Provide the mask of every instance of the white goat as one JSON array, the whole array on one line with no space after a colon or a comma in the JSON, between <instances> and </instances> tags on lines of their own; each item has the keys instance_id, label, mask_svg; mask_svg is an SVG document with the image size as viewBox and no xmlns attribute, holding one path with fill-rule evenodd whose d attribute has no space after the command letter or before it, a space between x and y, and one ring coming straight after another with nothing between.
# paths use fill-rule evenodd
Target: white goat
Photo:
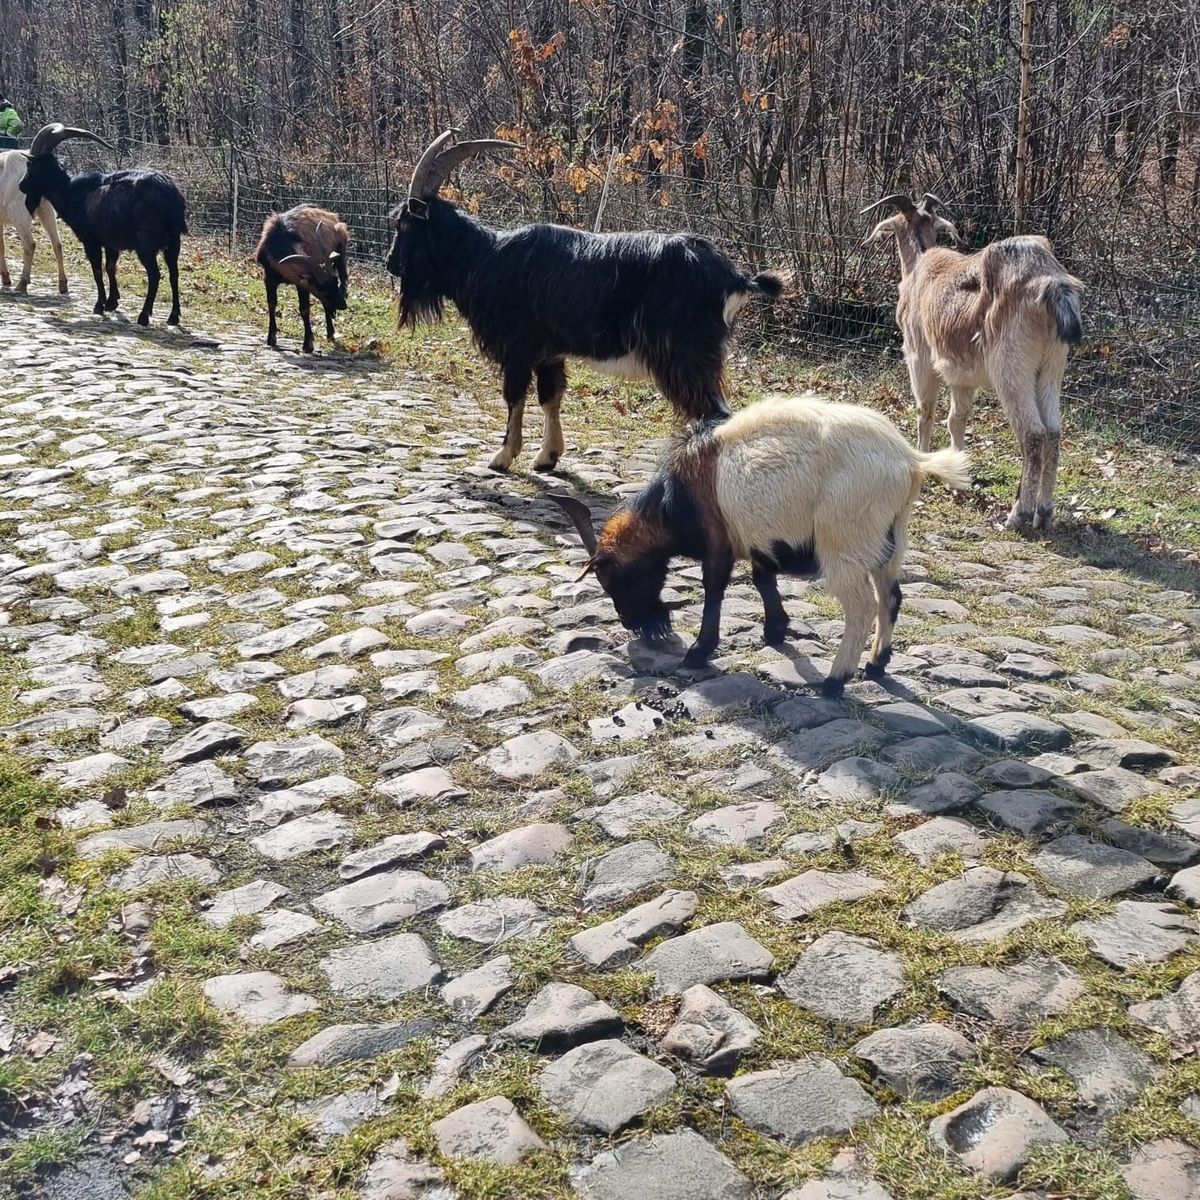
<instances>
[{"instance_id":1,"label":"white goat","mask_svg":"<svg viewBox=\"0 0 1200 1200\"><path fill-rule=\"evenodd\" d=\"M9 224L14 227L22 246L23 258L22 270L16 289L18 294L26 294L29 285L35 247L32 220L19 186L27 170L28 156L23 150L0 151L0 284L6 288L12 285L4 244L4 227ZM67 294L68 286L55 212L48 200L43 200L36 209L36 215L46 231L57 262L59 294Z\"/></svg>"},{"instance_id":2,"label":"white goat","mask_svg":"<svg viewBox=\"0 0 1200 1200\"><path fill-rule=\"evenodd\" d=\"M935 246L939 230L960 241L953 224L937 214L941 201L927 192L918 205L904 194L890 195L864 211L891 204L899 213L878 223L862 245L894 236L902 269L896 318L903 335L905 357L918 414L918 449L929 451L940 383L944 381L952 392L948 425L953 448L962 449L977 387L993 387L1022 455L1022 475L1017 498L1006 523L1009 528L1050 527L1060 445L1060 392L1070 346L1082 340L1080 298L1084 284L1063 269L1044 236L1020 236L997 241L970 255Z\"/></svg>"},{"instance_id":3,"label":"white goat","mask_svg":"<svg viewBox=\"0 0 1200 1200\"><path fill-rule=\"evenodd\" d=\"M877 630L866 675L879 678L891 655L892 632L902 599L898 579L906 547L906 530L911 510L925 480L933 476L960 490L969 487L968 457L957 449L919 454L889 420L873 410L804 396L768 398L727 419L694 424L670 446L655 476L630 504L611 515L597 538L587 506L572 496L551 495L572 518L591 557L590 565L626 627L652 639L670 630L670 613L660 596L672 556L701 560L705 598L700 634L683 661L686 667L703 665L718 646L721 602L736 560L750 561L753 582L764 602L764 640L769 646L783 642L789 623L777 585L777 573L823 577L845 612L844 635L822 691L838 696L857 664L873 621Z\"/></svg>"}]
</instances>

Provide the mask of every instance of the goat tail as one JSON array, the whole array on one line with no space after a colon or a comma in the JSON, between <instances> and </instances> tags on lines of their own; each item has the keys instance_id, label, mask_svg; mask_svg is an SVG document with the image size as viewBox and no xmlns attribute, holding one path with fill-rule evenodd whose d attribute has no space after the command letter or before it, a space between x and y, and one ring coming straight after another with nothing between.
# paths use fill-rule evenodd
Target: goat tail
<instances>
[{"instance_id":1,"label":"goat tail","mask_svg":"<svg viewBox=\"0 0 1200 1200\"><path fill-rule=\"evenodd\" d=\"M782 273L775 271L765 271L748 278L748 285L751 291L759 294L770 300L775 300L783 294L787 286L787 280Z\"/></svg>"},{"instance_id":2,"label":"goat tail","mask_svg":"<svg viewBox=\"0 0 1200 1200\"><path fill-rule=\"evenodd\" d=\"M953 490L968 491L971 486L971 470L969 457L966 452L952 449L945 449L930 453L916 453L917 462L916 469L923 481L931 477L940 480Z\"/></svg>"},{"instance_id":3,"label":"goat tail","mask_svg":"<svg viewBox=\"0 0 1200 1200\"><path fill-rule=\"evenodd\" d=\"M1043 304L1054 320L1058 338L1067 345L1076 345L1083 340L1083 331L1080 307L1080 297L1084 287L1081 281L1065 273L1040 277L1031 281L1030 287L1038 303Z\"/></svg>"}]
</instances>

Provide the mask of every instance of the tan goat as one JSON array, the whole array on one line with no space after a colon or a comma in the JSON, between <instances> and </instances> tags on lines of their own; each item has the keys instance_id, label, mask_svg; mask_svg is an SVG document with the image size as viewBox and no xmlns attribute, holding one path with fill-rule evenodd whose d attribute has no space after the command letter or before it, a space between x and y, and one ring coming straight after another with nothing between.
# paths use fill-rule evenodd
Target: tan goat
<instances>
[{"instance_id":1,"label":"tan goat","mask_svg":"<svg viewBox=\"0 0 1200 1200\"><path fill-rule=\"evenodd\" d=\"M1021 236L1003 239L969 255L935 245L940 231L960 240L953 224L938 214L941 201L927 192L918 204L902 193L888 196L863 211L894 204L897 214L878 223L862 245L895 237L901 268L897 321L903 335L905 358L918 411L918 449L929 452L940 383L944 381L952 392L948 425L953 448L962 450L977 387L992 386L1016 438L1022 458L1022 474L1017 498L1006 523L1009 528L1049 528L1060 448L1060 392L1070 345L1081 341L1080 298L1084 284L1063 269L1044 236Z\"/></svg>"}]
</instances>

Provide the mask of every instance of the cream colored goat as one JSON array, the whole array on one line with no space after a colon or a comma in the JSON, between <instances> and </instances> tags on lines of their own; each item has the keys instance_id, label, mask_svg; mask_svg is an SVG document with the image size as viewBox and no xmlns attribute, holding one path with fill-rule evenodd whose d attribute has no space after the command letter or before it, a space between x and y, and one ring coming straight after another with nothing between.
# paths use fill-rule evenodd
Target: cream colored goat
<instances>
[{"instance_id":1,"label":"cream colored goat","mask_svg":"<svg viewBox=\"0 0 1200 1200\"><path fill-rule=\"evenodd\" d=\"M876 628L866 675L881 677L890 657L893 630L902 599L898 581L907 543L907 525L914 502L927 478L940 479L955 489L969 488L969 462L964 452L917 453L884 415L861 407L802 396L766 398L725 420L693 424L668 449L655 476L629 504L612 514L597 537L588 507L573 496L551 495L571 516L591 557L589 567L612 599L623 625L651 639L670 630L670 611L660 598L671 558L678 556L701 560L705 599L700 634L682 664L690 668L706 663L718 646L722 599L736 560L750 561L753 582L764 603L764 642L770 646L784 642L789 622L778 588L776 575L823 576L829 591L841 602L845 617L843 637L822 691L836 697L855 670L873 622Z\"/></svg>"},{"instance_id":2,"label":"cream colored goat","mask_svg":"<svg viewBox=\"0 0 1200 1200\"><path fill-rule=\"evenodd\" d=\"M1021 483L1006 526L1049 528L1060 448L1060 392L1070 345L1081 341L1080 297L1084 284L1063 269L1044 236L1020 236L997 241L970 255L935 246L939 231L959 240L953 224L938 214L940 200L927 193L918 205L903 194L888 196L865 211L892 203L900 211L878 223L863 244L895 237L901 268L897 321L904 338L904 353L918 413L918 448L929 451L940 383L945 381L951 392L948 426L953 448L962 449L977 387L993 387L1023 456Z\"/></svg>"},{"instance_id":3,"label":"cream colored goat","mask_svg":"<svg viewBox=\"0 0 1200 1200\"><path fill-rule=\"evenodd\" d=\"M30 280L35 247L32 218L25 205L25 198L18 187L25 175L28 164L28 156L23 150L0 151L0 284L5 287L12 286L4 244L4 226L12 225L22 246L23 262L16 290L20 294L26 294ZM55 212L48 200L43 200L35 212L46 232L58 265L58 291L67 294L68 285Z\"/></svg>"}]
</instances>

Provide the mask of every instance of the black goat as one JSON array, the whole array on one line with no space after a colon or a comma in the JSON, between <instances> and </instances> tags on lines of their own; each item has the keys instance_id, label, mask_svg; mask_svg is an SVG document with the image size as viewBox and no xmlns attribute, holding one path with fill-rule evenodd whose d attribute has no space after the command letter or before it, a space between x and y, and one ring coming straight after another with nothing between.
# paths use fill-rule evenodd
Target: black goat
<instances>
[{"instance_id":1,"label":"black goat","mask_svg":"<svg viewBox=\"0 0 1200 1200\"><path fill-rule=\"evenodd\" d=\"M771 272L745 276L710 241L691 235L650 233L596 234L540 223L505 232L490 229L437 196L439 187L454 166L475 153L514 149L511 143L493 140L468 141L451 147L452 130L432 142L415 169L407 201L394 211L395 233L387 261L388 271L401 279L400 324L441 319L445 300L451 300L467 320L480 351L501 366L508 421L503 446L490 463L493 469L506 471L521 449L525 395L534 376L545 420L544 438L534 469L553 470L565 448L559 413L567 381L564 359L579 357L603 372L630 379L653 379L682 420L729 416L723 393L725 355L734 315L754 296L777 297L783 281Z\"/></svg>"},{"instance_id":2,"label":"black goat","mask_svg":"<svg viewBox=\"0 0 1200 1200\"><path fill-rule=\"evenodd\" d=\"M120 298L115 269L120 251L135 250L146 271L148 282L146 298L137 320L140 326L148 326L161 276L156 257L161 252L166 263L172 294L172 306L167 324L179 324L178 262L181 236L187 232L185 199L173 179L157 170L135 169L104 173L96 171L70 175L56 159L54 149L67 138L85 138L115 150L111 144L92 132L55 123L41 128L30 147L27 171L19 186L31 215L45 198L82 243L93 271L98 293L95 314L116 310ZM102 266L102 252L110 286L106 295Z\"/></svg>"},{"instance_id":3,"label":"black goat","mask_svg":"<svg viewBox=\"0 0 1200 1200\"><path fill-rule=\"evenodd\" d=\"M310 295L315 294L324 308L327 338L334 339L334 313L347 308L349 230L337 214L311 205L302 204L282 213L269 216L265 222L256 251L256 259L263 268L269 316L267 344L274 349L277 343L277 294L280 283L296 286L299 298L299 309L304 327L303 352L312 354L314 346L310 315Z\"/></svg>"}]
</instances>

